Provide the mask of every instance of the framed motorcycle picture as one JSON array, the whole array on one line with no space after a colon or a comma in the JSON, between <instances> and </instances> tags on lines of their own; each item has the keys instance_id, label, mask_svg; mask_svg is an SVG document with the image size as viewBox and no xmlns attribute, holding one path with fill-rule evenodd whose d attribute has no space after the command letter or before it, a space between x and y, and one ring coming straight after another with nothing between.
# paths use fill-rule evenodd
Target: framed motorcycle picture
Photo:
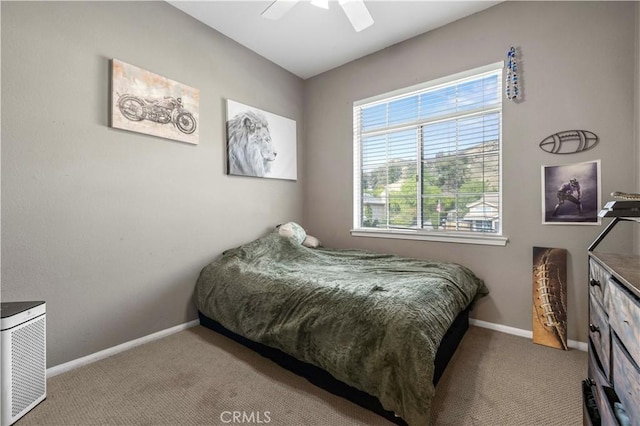
<instances>
[{"instance_id":1,"label":"framed motorcycle picture","mask_svg":"<svg viewBox=\"0 0 640 426\"><path fill-rule=\"evenodd\" d=\"M193 144L199 144L199 90L116 59L112 59L111 63L112 89L110 127L137 132Z\"/></svg>"}]
</instances>

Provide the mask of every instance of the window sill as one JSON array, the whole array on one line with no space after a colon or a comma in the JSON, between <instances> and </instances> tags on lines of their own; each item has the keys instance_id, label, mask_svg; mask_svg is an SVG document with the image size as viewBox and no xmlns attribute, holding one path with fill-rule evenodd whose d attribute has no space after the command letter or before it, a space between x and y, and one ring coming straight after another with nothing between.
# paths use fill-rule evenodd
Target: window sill
<instances>
[{"instance_id":1,"label":"window sill","mask_svg":"<svg viewBox=\"0 0 640 426\"><path fill-rule=\"evenodd\" d=\"M415 230L390 230L368 229L361 228L351 230L351 235L355 237L369 237L394 239L417 240L455 243L483 245L502 246L506 246L508 238L504 236L492 235L478 235L470 233L456 233L456 234L444 232L423 232Z\"/></svg>"}]
</instances>

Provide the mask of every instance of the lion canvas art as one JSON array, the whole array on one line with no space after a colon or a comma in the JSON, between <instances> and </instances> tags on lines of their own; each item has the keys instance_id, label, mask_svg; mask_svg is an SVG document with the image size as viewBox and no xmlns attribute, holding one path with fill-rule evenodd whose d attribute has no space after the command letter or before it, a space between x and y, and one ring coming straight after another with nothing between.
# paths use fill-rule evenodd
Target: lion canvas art
<instances>
[{"instance_id":1,"label":"lion canvas art","mask_svg":"<svg viewBox=\"0 0 640 426\"><path fill-rule=\"evenodd\" d=\"M296 180L297 176L296 145L296 121L230 100L227 100L227 152L228 174L234 175Z\"/></svg>"}]
</instances>

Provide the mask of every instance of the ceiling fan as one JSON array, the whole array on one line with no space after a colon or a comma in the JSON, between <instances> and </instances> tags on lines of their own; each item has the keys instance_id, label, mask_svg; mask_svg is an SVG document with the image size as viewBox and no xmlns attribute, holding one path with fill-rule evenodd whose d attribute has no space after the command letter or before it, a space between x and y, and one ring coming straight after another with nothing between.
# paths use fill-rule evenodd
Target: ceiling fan
<instances>
[{"instance_id":1,"label":"ceiling fan","mask_svg":"<svg viewBox=\"0 0 640 426\"><path fill-rule=\"evenodd\" d=\"M371 26L374 22L363 0L339 0L338 2L352 25L355 31L359 32ZM275 0L262 12L262 16L266 18L275 20L280 18L299 2L299 0ZM329 0L311 0L311 4L325 9L329 9Z\"/></svg>"}]
</instances>

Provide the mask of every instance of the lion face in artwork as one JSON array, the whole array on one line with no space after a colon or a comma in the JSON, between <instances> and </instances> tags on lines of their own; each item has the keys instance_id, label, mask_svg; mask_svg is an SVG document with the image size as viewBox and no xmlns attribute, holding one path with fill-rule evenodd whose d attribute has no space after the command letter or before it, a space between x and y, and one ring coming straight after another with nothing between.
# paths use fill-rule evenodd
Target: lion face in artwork
<instances>
[{"instance_id":1,"label":"lion face in artwork","mask_svg":"<svg viewBox=\"0 0 640 426\"><path fill-rule=\"evenodd\" d=\"M228 142L229 174L263 177L270 172L272 162L276 160L277 153L273 146L267 120L262 114L252 111L246 111L238 114L232 119L227 122Z\"/></svg>"}]
</instances>

